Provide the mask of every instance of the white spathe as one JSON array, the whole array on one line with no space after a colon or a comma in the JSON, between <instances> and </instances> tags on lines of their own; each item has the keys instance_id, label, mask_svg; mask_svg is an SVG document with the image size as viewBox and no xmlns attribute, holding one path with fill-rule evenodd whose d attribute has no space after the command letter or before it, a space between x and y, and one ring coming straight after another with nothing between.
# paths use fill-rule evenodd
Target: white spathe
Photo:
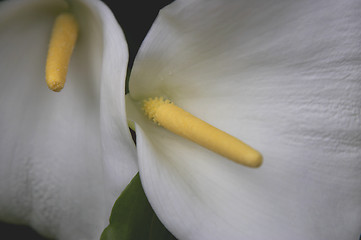
<instances>
[{"instance_id":1,"label":"white spathe","mask_svg":"<svg viewBox=\"0 0 361 240\"><path fill-rule=\"evenodd\" d=\"M138 158L141 178L147 196L156 213L169 230L180 240L193 239L262 240L266 239L321 240L359 239L361 231L361 163L361 2L350 0L343 1L331 0L271 1L267 0L245 1L177 1L162 10L142 45L135 61L130 80L130 96L127 107L128 117L136 122ZM244 141L264 155L264 164L258 169L252 169L241 166L200 147L157 126L147 119L141 111L140 101L147 97L165 96L192 114Z\"/></svg>"},{"instance_id":2,"label":"white spathe","mask_svg":"<svg viewBox=\"0 0 361 240\"><path fill-rule=\"evenodd\" d=\"M54 93L47 88L45 80L45 65L49 40L54 19L61 12L68 9L66 1L30 0L1 2L0 7L0 194L0 220L14 223L30 225L43 235L52 238L68 240L73 239L99 239L100 235L107 224L111 209L116 199L137 171L134 145L127 129L123 94L128 56L127 46L122 31L110 10L100 1L85 0L69 1L70 10L80 22L79 35L70 64L65 88L59 93Z\"/></svg>"}]
</instances>

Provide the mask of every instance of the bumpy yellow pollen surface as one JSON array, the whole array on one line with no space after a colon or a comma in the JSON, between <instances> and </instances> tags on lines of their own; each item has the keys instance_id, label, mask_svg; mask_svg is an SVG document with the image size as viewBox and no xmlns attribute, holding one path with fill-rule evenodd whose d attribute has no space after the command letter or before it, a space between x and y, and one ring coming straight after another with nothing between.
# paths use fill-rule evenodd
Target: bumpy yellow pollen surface
<instances>
[{"instance_id":1,"label":"bumpy yellow pollen surface","mask_svg":"<svg viewBox=\"0 0 361 240\"><path fill-rule=\"evenodd\" d=\"M148 99L144 101L143 109L148 117L159 125L176 134L192 141L235 162L250 167L259 167L262 163L262 155L257 151L238 139L224 132L201 120L173 104L172 102L161 97L161 98Z\"/></svg>"},{"instance_id":2,"label":"bumpy yellow pollen surface","mask_svg":"<svg viewBox=\"0 0 361 240\"><path fill-rule=\"evenodd\" d=\"M50 89L58 93L64 86L68 69L69 62L75 45L78 33L78 26L77 22L72 14L68 13L61 13L56 19L53 27L52 34L49 46L47 59L46 64L46 81L49 88Z\"/></svg>"}]
</instances>

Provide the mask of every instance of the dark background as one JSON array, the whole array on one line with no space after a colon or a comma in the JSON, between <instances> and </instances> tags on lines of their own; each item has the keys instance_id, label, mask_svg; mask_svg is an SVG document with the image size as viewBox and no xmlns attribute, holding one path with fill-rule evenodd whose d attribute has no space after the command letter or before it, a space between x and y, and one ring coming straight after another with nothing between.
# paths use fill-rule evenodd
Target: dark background
<instances>
[{"instance_id":1,"label":"dark background","mask_svg":"<svg viewBox=\"0 0 361 240\"><path fill-rule=\"evenodd\" d=\"M113 12L124 32L128 44L129 52L129 68L131 67L137 52L143 40L157 15L160 9L173 1L174 0L122 0L118 1L114 0L103 0ZM43 238L29 227L8 224L0 222L0 239L15 240L21 239L34 240L43 240L46 238Z\"/></svg>"}]
</instances>

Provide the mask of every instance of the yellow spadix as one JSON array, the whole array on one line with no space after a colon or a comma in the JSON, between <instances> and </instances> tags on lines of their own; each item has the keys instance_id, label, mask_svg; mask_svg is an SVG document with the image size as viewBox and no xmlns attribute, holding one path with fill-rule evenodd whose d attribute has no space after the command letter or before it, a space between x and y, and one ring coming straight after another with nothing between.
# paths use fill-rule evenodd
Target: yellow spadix
<instances>
[{"instance_id":1,"label":"yellow spadix","mask_svg":"<svg viewBox=\"0 0 361 240\"><path fill-rule=\"evenodd\" d=\"M159 98L150 98L144 101L143 109L148 117L159 125L172 132L178 135L188 139L206 148L231 160L237 163L250 167L259 167L262 163L262 155L257 151L238 139L201 120L173 104L171 101L161 97Z\"/></svg>"},{"instance_id":2,"label":"yellow spadix","mask_svg":"<svg viewBox=\"0 0 361 240\"><path fill-rule=\"evenodd\" d=\"M75 45L78 33L78 26L77 22L72 14L68 13L61 13L56 19L53 28L49 46L47 59L46 64L46 81L49 88L50 89L58 93L64 86L68 69L69 62Z\"/></svg>"}]
</instances>

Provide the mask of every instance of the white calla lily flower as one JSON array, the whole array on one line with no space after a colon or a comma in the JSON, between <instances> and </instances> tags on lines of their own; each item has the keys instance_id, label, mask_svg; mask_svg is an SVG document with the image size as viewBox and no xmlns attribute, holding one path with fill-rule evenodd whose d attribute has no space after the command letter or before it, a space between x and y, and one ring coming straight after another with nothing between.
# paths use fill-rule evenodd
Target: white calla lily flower
<instances>
[{"instance_id":1,"label":"white calla lily flower","mask_svg":"<svg viewBox=\"0 0 361 240\"><path fill-rule=\"evenodd\" d=\"M130 78L130 96L127 100L128 117L136 123L138 160L143 187L153 208L166 227L180 240L194 239L261 240L268 239L321 240L358 239L361 231L361 59L360 37L361 33L361 6L359 1L348 0L344 1L303 0L299 1L223 1L219 0L195 1L176 1L161 11L137 55ZM142 111L141 102L150 97L165 97L192 114L220 129L246 142L262 153L265 162L260 168L254 169L237 164L166 130L149 120Z\"/></svg>"},{"instance_id":2,"label":"white calla lily flower","mask_svg":"<svg viewBox=\"0 0 361 240\"><path fill-rule=\"evenodd\" d=\"M100 235L107 224L111 209L118 195L130 181L137 171L134 145L128 131L123 96L128 54L127 46L122 31L110 10L101 1L85 0L66 1L58 0L1 1L0 9L0 149L0 220L13 223L30 225L44 236L59 239L99 239ZM72 13L78 22L79 32L68 70L66 85L60 94L48 90L45 81L45 68L48 48L54 19L63 11Z\"/></svg>"}]
</instances>

